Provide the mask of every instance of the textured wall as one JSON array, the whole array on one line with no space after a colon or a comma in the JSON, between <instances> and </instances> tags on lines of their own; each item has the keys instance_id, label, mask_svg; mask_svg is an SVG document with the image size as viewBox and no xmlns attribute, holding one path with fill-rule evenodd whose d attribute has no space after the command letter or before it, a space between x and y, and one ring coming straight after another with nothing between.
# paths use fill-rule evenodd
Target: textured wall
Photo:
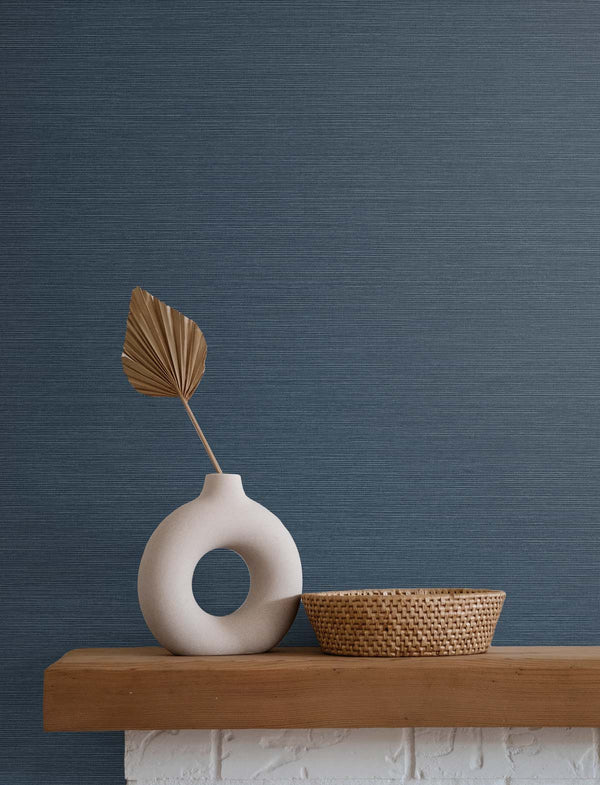
<instances>
[{"instance_id":1,"label":"textured wall","mask_svg":"<svg viewBox=\"0 0 600 785\"><path fill-rule=\"evenodd\" d=\"M233 785L254 781L276 783L292 780L329 785L369 785L383 781L382 785L398 785L421 782L425 785L561 785L597 785L600 780L600 731L595 728L424 728L385 729L364 729L130 731L126 733L125 758L125 776L131 785L191 785L198 783Z\"/></svg>"},{"instance_id":2,"label":"textured wall","mask_svg":"<svg viewBox=\"0 0 600 785\"><path fill-rule=\"evenodd\" d=\"M129 388L118 363L130 290L138 283L199 321L207 337L210 359L193 406L225 469L243 474L246 490L280 516L298 541L308 589L372 586L465 585L504 588L509 593L496 641L506 643L598 643L600 294L600 5L592 2L412 2L353 0L68 2L4 0L0 8L2 206L2 442L2 616L0 781L16 785L102 785L121 781L121 735L44 736L41 731L41 669L70 647L152 643L136 606L136 568L146 539L166 513L198 492L209 465L178 402L142 398ZM197 579L203 596L213 584L223 607L242 591L240 571L220 575L214 564ZM314 640L303 616L287 639L292 643Z\"/></svg>"}]
</instances>

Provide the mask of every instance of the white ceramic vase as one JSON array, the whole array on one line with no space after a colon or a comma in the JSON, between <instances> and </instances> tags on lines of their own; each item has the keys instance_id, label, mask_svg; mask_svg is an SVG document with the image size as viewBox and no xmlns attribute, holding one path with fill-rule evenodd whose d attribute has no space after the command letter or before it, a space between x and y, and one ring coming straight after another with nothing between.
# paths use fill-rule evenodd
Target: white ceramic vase
<instances>
[{"instance_id":1,"label":"white ceramic vase","mask_svg":"<svg viewBox=\"0 0 600 785\"><path fill-rule=\"evenodd\" d=\"M139 568L138 591L140 606L147 625L161 645L173 653L183 655L215 655L257 653L269 650L279 642L289 628L296 614L302 587L302 568L297 548L290 534L278 518L262 506L245 495L240 476L235 474L208 474L205 479L203 490L197 498L175 510L156 529L146 545ZM220 617L205 612L197 603L192 590L193 574L199 560L207 553L217 548L233 549L245 562L250 573L250 589L245 602L233 613Z\"/></svg>"}]
</instances>

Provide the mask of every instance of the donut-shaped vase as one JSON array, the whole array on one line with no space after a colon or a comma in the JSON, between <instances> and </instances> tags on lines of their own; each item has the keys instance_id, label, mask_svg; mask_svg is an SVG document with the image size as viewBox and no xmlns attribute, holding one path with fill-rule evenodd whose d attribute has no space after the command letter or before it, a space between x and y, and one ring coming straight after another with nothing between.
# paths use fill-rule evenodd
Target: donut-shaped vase
<instances>
[{"instance_id":1,"label":"donut-shaped vase","mask_svg":"<svg viewBox=\"0 0 600 785\"><path fill-rule=\"evenodd\" d=\"M138 592L140 607L148 627L160 644L175 655L218 655L266 652L277 644L288 630L296 614L302 589L302 568L297 548L290 534L278 518L265 508L245 495L240 476L231 474L208 474L199 497L175 510L156 529L148 541L141 560L138 576ZM250 587L246 600L238 609L226 616L215 616L206 612L198 605L192 590L193 573L200 559L207 553L218 548L232 549L245 561L250 575Z\"/></svg>"}]
</instances>

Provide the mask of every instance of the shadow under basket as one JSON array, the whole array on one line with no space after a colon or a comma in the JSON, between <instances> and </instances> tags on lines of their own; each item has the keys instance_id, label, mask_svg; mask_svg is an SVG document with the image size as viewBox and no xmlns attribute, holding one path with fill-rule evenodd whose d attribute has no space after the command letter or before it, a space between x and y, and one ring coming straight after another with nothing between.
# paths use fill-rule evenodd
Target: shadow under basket
<instances>
[{"instance_id":1,"label":"shadow under basket","mask_svg":"<svg viewBox=\"0 0 600 785\"><path fill-rule=\"evenodd\" d=\"M302 601L321 648L325 653L348 656L385 657L464 655L484 653L490 645L506 595L504 591L451 588L434 589L372 589L307 593L302 595Z\"/></svg>"}]
</instances>

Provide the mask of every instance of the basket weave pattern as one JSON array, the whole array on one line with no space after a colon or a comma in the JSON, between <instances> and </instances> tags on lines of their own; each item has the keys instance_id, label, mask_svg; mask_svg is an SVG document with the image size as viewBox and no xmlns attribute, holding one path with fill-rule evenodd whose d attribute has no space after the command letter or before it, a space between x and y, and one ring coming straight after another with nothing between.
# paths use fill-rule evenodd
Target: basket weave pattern
<instances>
[{"instance_id":1,"label":"basket weave pattern","mask_svg":"<svg viewBox=\"0 0 600 785\"><path fill-rule=\"evenodd\" d=\"M302 600L322 650L326 653L351 656L378 656L385 657L481 654L489 648L506 595L503 591L464 589L374 589L365 590L311 593L302 595Z\"/></svg>"}]
</instances>

